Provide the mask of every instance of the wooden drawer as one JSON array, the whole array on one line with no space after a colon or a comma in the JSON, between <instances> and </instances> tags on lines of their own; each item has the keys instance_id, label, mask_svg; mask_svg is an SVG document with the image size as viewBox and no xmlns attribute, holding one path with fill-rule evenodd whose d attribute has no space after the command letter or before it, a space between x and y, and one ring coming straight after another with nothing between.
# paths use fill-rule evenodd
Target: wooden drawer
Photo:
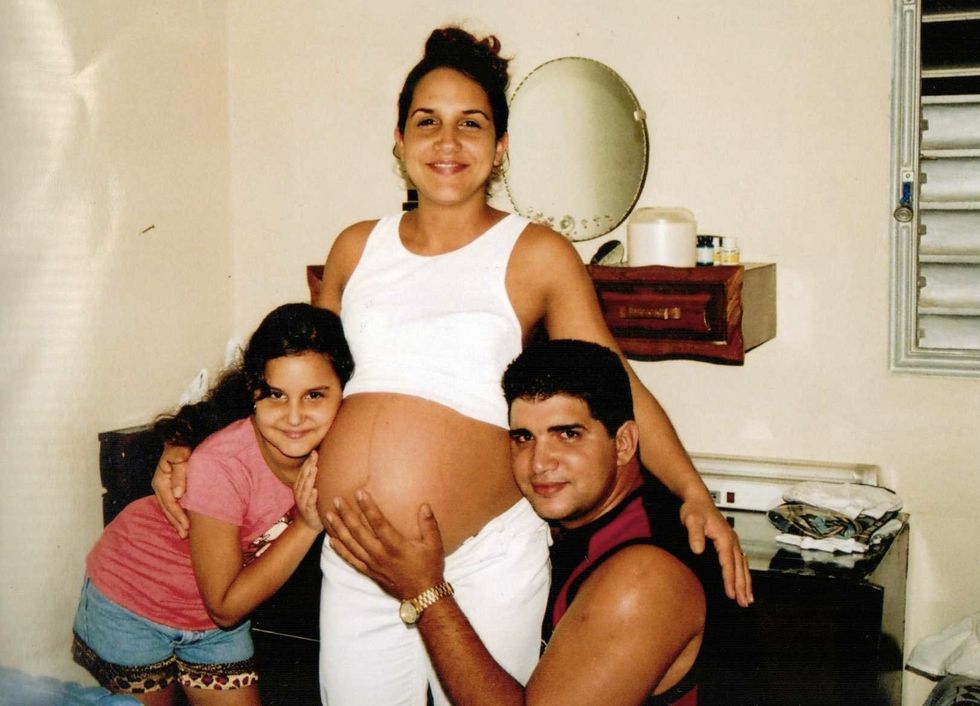
<instances>
[{"instance_id":1,"label":"wooden drawer","mask_svg":"<svg viewBox=\"0 0 980 706\"><path fill-rule=\"evenodd\" d=\"M732 364L743 364L745 352L775 336L775 263L750 263L745 265L684 268L658 266L636 267L588 266L608 326L627 357L638 360L685 358Z\"/></svg>"}]
</instances>

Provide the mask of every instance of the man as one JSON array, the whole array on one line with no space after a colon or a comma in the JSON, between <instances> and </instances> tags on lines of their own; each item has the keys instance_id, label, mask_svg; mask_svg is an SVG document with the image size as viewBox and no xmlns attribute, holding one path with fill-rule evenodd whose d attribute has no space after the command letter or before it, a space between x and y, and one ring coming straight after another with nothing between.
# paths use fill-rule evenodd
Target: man
<instances>
[{"instance_id":1,"label":"man","mask_svg":"<svg viewBox=\"0 0 980 706\"><path fill-rule=\"evenodd\" d=\"M686 562L702 571L717 567L715 560L692 555L671 494L641 470L637 455L638 436L628 378L616 353L592 343L564 340L530 346L508 367L502 384L509 407L513 473L520 489L539 515L554 526L557 540L552 548L553 579L545 626L546 649L525 688L508 675L494 660L470 626L443 577L443 553L437 523L427 505L419 509L419 537L403 537L391 527L367 493L358 492L356 509L336 498L336 514L327 514L331 544L346 560L402 602L402 618L419 630L442 687L454 704L696 704L697 690L691 675L704 635L706 601L700 581Z\"/></svg>"}]
</instances>

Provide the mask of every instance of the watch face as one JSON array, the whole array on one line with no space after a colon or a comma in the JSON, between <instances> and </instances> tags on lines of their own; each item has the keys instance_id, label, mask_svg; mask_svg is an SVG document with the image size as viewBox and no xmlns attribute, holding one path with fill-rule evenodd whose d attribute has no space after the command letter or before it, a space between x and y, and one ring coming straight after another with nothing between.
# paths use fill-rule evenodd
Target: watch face
<instances>
[{"instance_id":1,"label":"watch face","mask_svg":"<svg viewBox=\"0 0 980 706\"><path fill-rule=\"evenodd\" d=\"M419 613L411 601L405 600L400 604L399 613L400 617L404 623L411 625L418 621Z\"/></svg>"}]
</instances>

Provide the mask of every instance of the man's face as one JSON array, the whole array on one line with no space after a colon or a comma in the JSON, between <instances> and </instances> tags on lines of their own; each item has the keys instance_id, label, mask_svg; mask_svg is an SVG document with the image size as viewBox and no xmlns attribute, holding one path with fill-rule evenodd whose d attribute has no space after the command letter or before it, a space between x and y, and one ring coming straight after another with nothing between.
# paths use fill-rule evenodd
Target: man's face
<instances>
[{"instance_id":1,"label":"man's face","mask_svg":"<svg viewBox=\"0 0 980 706\"><path fill-rule=\"evenodd\" d=\"M617 451L617 439L609 435L602 423L592 417L585 402L575 397L557 395L544 400L514 399L510 411L510 432L513 474L521 490L539 516L547 520L556 521L569 528L585 525L604 513L616 481L617 464L625 462Z\"/></svg>"}]
</instances>

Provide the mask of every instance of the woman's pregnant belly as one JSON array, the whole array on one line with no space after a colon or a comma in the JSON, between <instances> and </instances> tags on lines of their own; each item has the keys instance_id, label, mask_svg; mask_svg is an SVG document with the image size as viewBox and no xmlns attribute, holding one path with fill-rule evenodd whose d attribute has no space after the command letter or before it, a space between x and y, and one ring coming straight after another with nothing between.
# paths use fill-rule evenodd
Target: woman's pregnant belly
<instances>
[{"instance_id":1,"label":"woman's pregnant belly","mask_svg":"<svg viewBox=\"0 0 980 706\"><path fill-rule=\"evenodd\" d=\"M320 449L317 485L321 513L333 509L333 498L340 496L352 504L354 491L365 487L392 524L403 534L417 535L418 509L422 503L429 503L439 524L447 554L516 502L521 497L510 472L508 431L464 416L444 406L412 396L386 393L363 393L346 399Z\"/></svg>"}]
</instances>

